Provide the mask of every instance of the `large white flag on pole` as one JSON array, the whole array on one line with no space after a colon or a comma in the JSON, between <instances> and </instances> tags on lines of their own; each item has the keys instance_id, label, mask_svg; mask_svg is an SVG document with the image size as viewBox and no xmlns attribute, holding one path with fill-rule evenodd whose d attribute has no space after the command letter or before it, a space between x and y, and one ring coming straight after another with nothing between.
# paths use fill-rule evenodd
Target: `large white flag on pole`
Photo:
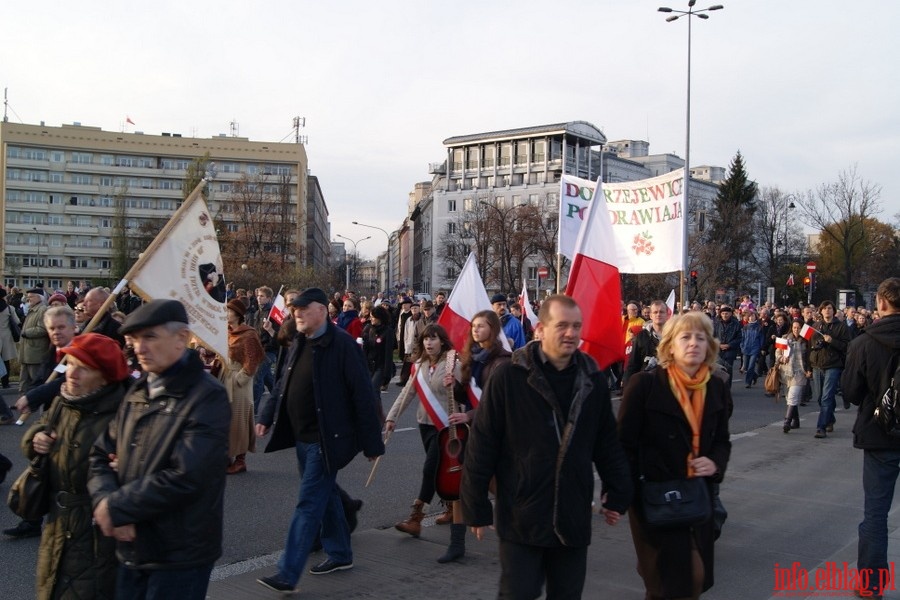
<instances>
[{"instance_id":1,"label":"large white flag on pole","mask_svg":"<svg viewBox=\"0 0 900 600\"><path fill-rule=\"evenodd\" d=\"M224 357L228 357L227 327L222 259L213 221L201 193L206 182L204 178L192 192L120 283L117 291L127 283L145 299L177 299L184 305L188 315L192 333L213 351Z\"/></svg>"}]
</instances>

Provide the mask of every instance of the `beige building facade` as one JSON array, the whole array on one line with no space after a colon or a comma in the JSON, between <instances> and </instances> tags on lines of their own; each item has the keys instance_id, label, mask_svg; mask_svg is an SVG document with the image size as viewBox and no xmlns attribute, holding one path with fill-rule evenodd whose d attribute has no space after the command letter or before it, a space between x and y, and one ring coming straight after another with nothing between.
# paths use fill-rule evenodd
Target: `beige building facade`
<instances>
[{"instance_id":1,"label":"beige building facade","mask_svg":"<svg viewBox=\"0 0 900 600\"><path fill-rule=\"evenodd\" d=\"M240 182L261 187L262 197L279 197L285 204L285 221L288 225L287 243L280 250L302 265L319 267L324 260L323 247L328 247L327 211L321 191L313 195L317 203L315 216L308 218L308 162L303 144L260 142L238 137L193 138L170 132L157 135L105 131L76 123L58 126L0 123L0 257L6 286L30 287L42 281L47 289L64 289L67 280L84 280L96 285L109 285L118 274L113 263L116 222L124 224L125 235L169 219L182 203L186 170L193 160L209 155L213 176L207 187L210 212L222 222L230 235L241 229L242 216L233 195Z\"/></svg>"}]
</instances>

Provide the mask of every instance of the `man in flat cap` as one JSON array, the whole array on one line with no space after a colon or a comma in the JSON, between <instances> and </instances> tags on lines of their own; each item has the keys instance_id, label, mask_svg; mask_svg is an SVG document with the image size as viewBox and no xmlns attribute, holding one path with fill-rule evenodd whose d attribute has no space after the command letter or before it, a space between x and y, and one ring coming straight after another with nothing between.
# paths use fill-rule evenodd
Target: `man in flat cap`
<instances>
[{"instance_id":1,"label":"man in flat cap","mask_svg":"<svg viewBox=\"0 0 900 600\"><path fill-rule=\"evenodd\" d=\"M49 336L43 320L44 313L47 309L43 292L40 288L33 288L26 291L25 300L28 306L28 311L21 327L21 335L18 345L18 357L21 367L19 393L24 393L44 383L46 376L43 367L51 346Z\"/></svg>"},{"instance_id":2,"label":"man in flat cap","mask_svg":"<svg viewBox=\"0 0 900 600\"><path fill-rule=\"evenodd\" d=\"M316 535L320 533L326 559L309 570L311 574L322 575L354 567L349 528L336 483L337 473L361 451L371 460L385 452L375 403L381 402L370 379L364 355L354 339L327 318L328 296L319 288L309 288L293 299L292 308L298 332L286 360L279 391L261 405L256 431L259 436L265 435L274 422L273 434L264 452L293 448L300 464L301 477L299 499L288 533L285 550L278 564L277 574L256 580L262 585L275 591L286 592L294 590L300 578Z\"/></svg>"},{"instance_id":3,"label":"man in flat cap","mask_svg":"<svg viewBox=\"0 0 900 600\"><path fill-rule=\"evenodd\" d=\"M176 300L154 300L131 312L119 331L128 338L145 375L132 386L106 432L99 437L91 452L89 489L94 507L94 518L104 534L116 538L119 567L116 597L134 599L205 599L212 566L222 553L223 504L231 411L225 388L206 371L197 353L187 347L191 336L185 307Z\"/></svg>"}]
</instances>

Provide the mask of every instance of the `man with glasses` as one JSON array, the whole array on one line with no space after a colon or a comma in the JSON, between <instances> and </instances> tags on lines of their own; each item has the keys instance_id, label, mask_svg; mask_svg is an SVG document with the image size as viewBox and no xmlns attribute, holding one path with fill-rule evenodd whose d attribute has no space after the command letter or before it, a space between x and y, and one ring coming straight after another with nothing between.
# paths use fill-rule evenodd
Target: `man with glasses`
<instances>
[{"instance_id":1,"label":"man with glasses","mask_svg":"<svg viewBox=\"0 0 900 600\"><path fill-rule=\"evenodd\" d=\"M657 347L661 338L663 328L668 319L668 308L663 300L654 300L649 307L650 322L633 338L631 354L628 359L624 378L626 382L632 374L655 367L657 363L656 356Z\"/></svg>"}]
</instances>

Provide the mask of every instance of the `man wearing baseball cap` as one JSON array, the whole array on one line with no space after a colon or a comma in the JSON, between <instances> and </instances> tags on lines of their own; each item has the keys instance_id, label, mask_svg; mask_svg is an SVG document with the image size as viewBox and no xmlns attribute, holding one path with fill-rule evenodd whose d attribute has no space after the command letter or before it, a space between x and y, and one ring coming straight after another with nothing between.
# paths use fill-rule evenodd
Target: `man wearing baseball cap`
<instances>
[{"instance_id":1,"label":"man wearing baseball cap","mask_svg":"<svg viewBox=\"0 0 900 600\"><path fill-rule=\"evenodd\" d=\"M196 351L187 348L191 336L185 307L176 300L153 300L130 313L119 332L128 337L145 375L134 383L106 432L97 439L90 456L91 476L88 486L94 506L94 517L104 535L116 538L119 567L116 597L135 599L205 599L212 566L222 553L223 504L231 411L225 388L206 371Z\"/></svg>"},{"instance_id":2,"label":"man wearing baseball cap","mask_svg":"<svg viewBox=\"0 0 900 600\"><path fill-rule=\"evenodd\" d=\"M266 435L274 421L274 428L265 453L293 447L300 464L301 477L299 499L289 529L284 553L278 563L278 573L256 580L262 585L277 592L289 592L295 589L306 563L316 535L320 533L326 559L309 570L311 574L322 575L354 567L349 528L336 482L337 473L361 451L370 459L384 454L384 447L376 406L380 401L371 382L363 352L353 338L327 318L328 296L320 288L308 288L292 300L293 314L298 332L286 360L280 392L262 404L256 428L258 436Z\"/></svg>"}]
</instances>

